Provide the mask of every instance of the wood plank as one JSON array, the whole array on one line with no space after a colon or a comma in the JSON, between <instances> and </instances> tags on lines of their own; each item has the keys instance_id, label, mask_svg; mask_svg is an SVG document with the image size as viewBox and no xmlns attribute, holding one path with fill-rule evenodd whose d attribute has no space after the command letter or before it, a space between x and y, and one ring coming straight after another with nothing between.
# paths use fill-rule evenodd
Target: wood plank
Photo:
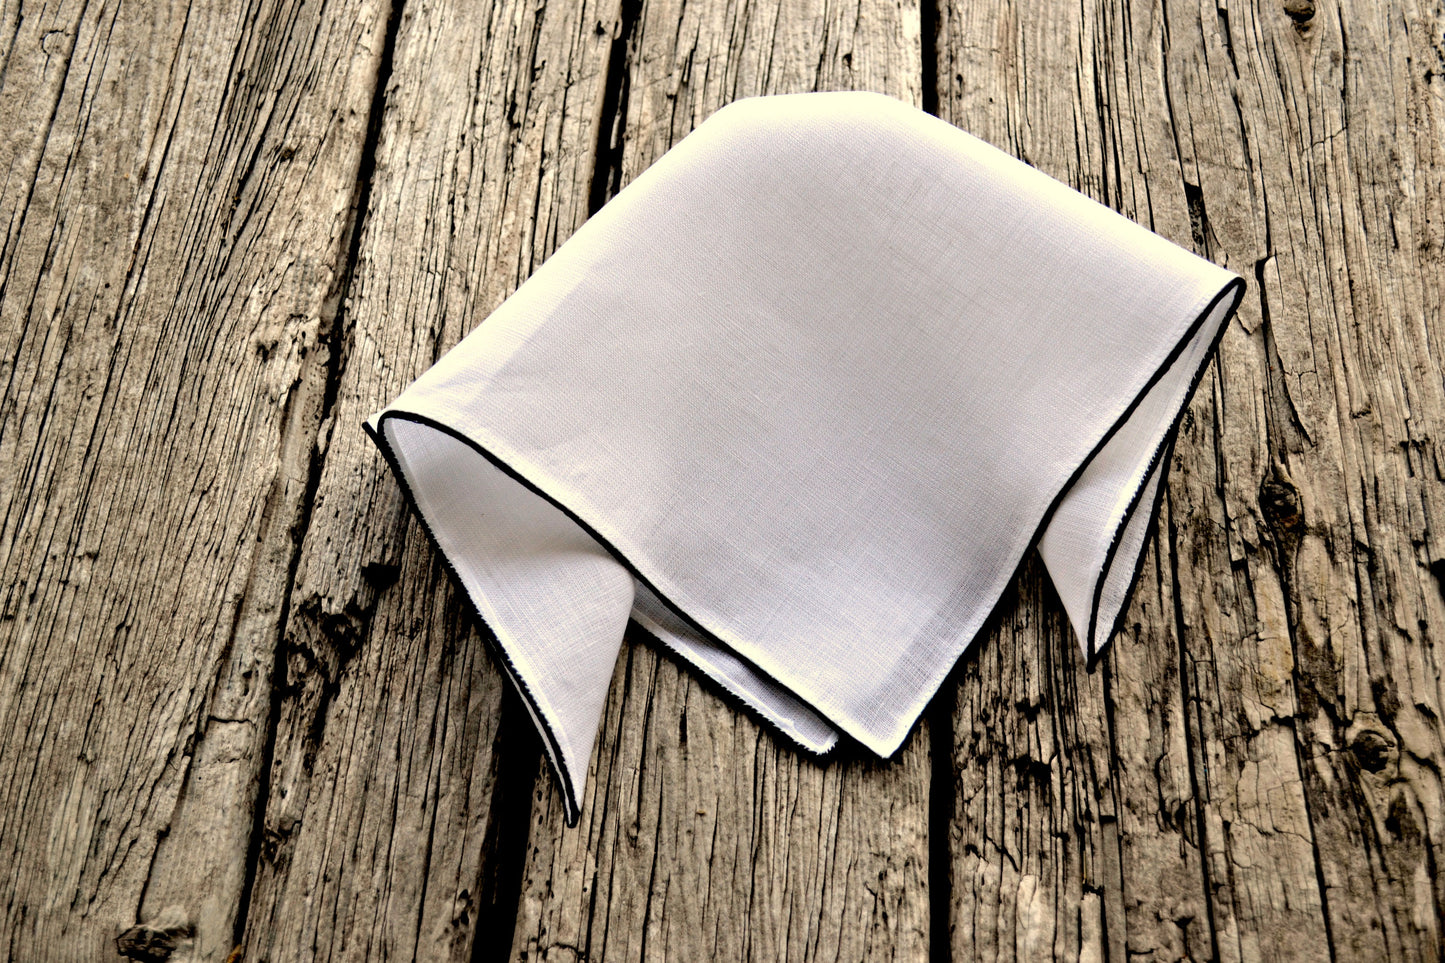
<instances>
[{"instance_id":1,"label":"wood plank","mask_svg":"<svg viewBox=\"0 0 1445 963\"><path fill-rule=\"evenodd\" d=\"M880 763L852 753L820 764L780 741L670 658L633 639L619 664L589 774L578 828L564 829L560 801L549 773L540 768L512 957L520 959L923 959L929 950L928 815L931 766L927 726L921 726L895 760ZM617 50L619 134L607 174L609 189L629 181L715 109L743 95L863 87L921 103L921 56L918 11L911 3L867 2L842 9L820 2L701 4L647 0L631 9L624 46Z\"/></svg>"},{"instance_id":2,"label":"wood plank","mask_svg":"<svg viewBox=\"0 0 1445 963\"><path fill-rule=\"evenodd\" d=\"M221 959L234 945L267 726L272 659L329 376L331 325L352 222L351 207L377 68L381 22L369 3L305 4L284 0L241 3L0 5L0 419L0 864L0 925L5 955L20 959L113 959L119 931L165 912L178 959Z\"/></svg>"},{"instance_id":3,"label":"wood plank","mask_svg":"<svg viewBox=\"0 0 1445 963\"><path fill-rule=\"evenodd\" d=\"M964 657L953 696L951 868L949 901L951 948L955 959L1106 958L1106 900L1118 900L1117 842L1103 828L1116 818L1112 788L1098 742L1107 729L1104 702L1070 650L1076 644L1036 558L1029 561L999 606L998 620Z\"/></svg>"},{"instance_id":4,"label":"wood plank","mask_svg":"<svg viewBox=\"0 0 1445 963\"><path fill-rule=\"evenodd\" d=\"M1084 886L1102 885L1106 952L1164 959L1437 959L1440 953L1442 808L1439 658L1428 626L1440 624L1441 465L1434 442L1442 419L1440 357L1442 144L1438 78L1441 11L1410 6L1392 15L1303 4L1244 9L1170 2L1073 10L949 4L940 17L940 104L944 115L1166 235L1249 277L1254 285L1183 425L1161 525L1120 639L1094 679L1045 617L1002 661L964 682L954 723L958 756L1020 753L1065 786L1075 767L1046 753L1049 729L1090 732L1102 696L1108 724L1087 738L1082 796L1100 799L1098 820L1068 827L1069 850L1116 851L1122 900L1113 908L1103 860ZM1027 958L1020 946L1052 945L1055 956L1093 955L1086 944L1057 940L1057 912L1026 918L1015 906L1039 903L1038 882L1024 879L1025 847L999 848L973 813L1011 807L1019 790L1004 780L955 813L954 955ZM1045 712L1001 738L993 729L1016 701L1030 706L1030 650L1063 644L1071 653L1047 670ZM1074 897L1068 860L1036 858L1052 906ZM1057 800L1018 816L1016 838L1040 839L1057 824ZM1009 923L975 943L980 895Z\"/></svg>"},{"instance_id":5,"label":"wood plank","mask_svg":"<svg viewBox=\"0 0 1445 963\"><path fill-rule=\"evenodd\" d=\"M344 308L345 357L325 459L288 613L282 694L260 860L247 923L247 959L469 959L510 935L518 865L540 744L419 526L409 518L396 483L360 427L364 418L384 405L501 302L586 217L606 65L618 14L610 3L554 4L503 2L481 9L447 2L406 6L396 28L385 110L349 298Z\"/></svg>"},{"instance_id":6,"label":"wood plank","mask_svg":"<svg viewBox=\"0 0 1445 963\"><path fill-rule=\"evenodd\" d=\"M1253 236L1256 308L1244 319L1251 338L1231 343L1211 398L1187 436L1200 456L1171 494L1179 581L1189 649L1200 654L1185 691L1198 693L1198 757L1211 855L1240 884L1221 893L1220 918L1238 922L1240 955L1303 956L1303 940L1324 938L1332 955L1350 959L1438 959L1445 944L1445 890L1437 878L1445 837L1440 779L1442 700L1438 630L1445 612L1438 565L1445 494L1435 442L1445 421L1445 388L1439 376L1442 271L1440 206L1445 175L1445 117L1426 71L1439 75L1444 10L1410 4L1391 11L1309 5L1205 17L1201 25L1180 16L1181 33L1217 31L1235 58L1182 67L1176 87L1181 117L1214 117L1233 134L1224 153L1196 127L1180 141L1205 195L1250 196L1251 204L1217 205L1202 222L1225 246ZM1278 841L1303 815L1312 852L1279 881L1254 874L1254 853ZM1282 911L1257 921L1251 915L1263 892L1273 907L1296 904L1308 873L1317 880L1324 920L1292 922Z\"/></svg>"},{"instance_id":7,"label":"wood plank","mask_svg":"<svg viewBox=\"0 0 1445 963\"><path fill-rule=\"evenodd\" d=\"M978 639L977 663L966 665L957 696L954 755L961 791L955 810L952 926L954 955L959 959L1120 958L1186 959L1212 956L1212 941L1178 671L1171 581L1159 578L1157 545L1148 552L1123 633L1103 669L1090 674L1040 564L1033 559L1020 582L1021 597L1001 603L996 637ZM951 4L941 12L939 39L940 114L1187 247L1192 241L1189 208L1167 124L1167 96L1159 81L1162 46L1147 11L1134 24L1111 10L1021 8L1004 2L990 6Z\"/></svg>"}]
</instances>

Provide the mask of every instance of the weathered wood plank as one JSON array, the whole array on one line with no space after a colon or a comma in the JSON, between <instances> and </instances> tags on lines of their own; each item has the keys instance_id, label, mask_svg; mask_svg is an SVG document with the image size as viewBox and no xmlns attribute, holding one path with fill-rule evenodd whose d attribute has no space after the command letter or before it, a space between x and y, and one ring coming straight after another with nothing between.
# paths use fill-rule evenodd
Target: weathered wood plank
<instances>
[{"instance_id":1,"label":"weathered wood plank","mask_svg":"<svg viewBox=\"0 0 1445 963\"><path fill-rule=\"evenodd\" d=\"M1089 773L1074 793L1099 800L1098 816L1066 826L1069 846L1095 854L1085 887L1102 885L1108 954L1170 959L1439 959L1442 897L1441 675L1431 625L1441 625L1440 531L1443 470L1435 441L1445 414L1440 373L1442 142L1440 10L1409 5L1391 12L1297 4L1240 8L1172 2L1073 9L949 4L939 19L940 104L944 115L1155 229L1252 278L1255 285L1183 424L1163 518L1122 635L1097 678L1083 673L1072 650L1049 666L1043 712L1001 736L993 728L1015 702L1032 708L1034 648L1071 646L1043 617L1000 666L981 656L977 682L965 673L954 724L961 783L971 756L1017 758L1065 789L1017 818L1015 840L1046 839L1078 769L1052 752L1051 729L1083 733ZM1002 847L974 811L1012 810L1020 788L1003 779L955 810L953 928L955 956L1029 958L1020 947L1050 943L1056 956L1092 955L1087 944L1056 940L1062 921L1049 911L1026 921L1016 906L1039 903L1039 882L1026 877L1027 844ZM1077 891L1067 859L1039 859L1048 907ZM1026 579L1023 609L1004 611L1005 634L1034 610ZM980 916L1008 917L1008 925L983 934L968 922ZM1112 847L1122 901L1110 907ZM1092 729L1102 695L1108 725Z\"/></svg>"},{"instance_id":2,"label":"weathered wood plank","mask_svg":"<svg viewBox=\"0 0 1445 963\"><path fill-rule=\"evenodd\" d=\"M1208 958L1212 944L1178 674L1171 582L1158 579L1156 553L1147 560L1125 629L1112 655L1129 671L1089 673L1051 591L1042 589L1042 567L1028 566L1021 599L1001 604L999 637L975 642L982 650L962 675L955 718L955 764L961 786L954 835L953 948L957 958L1123 958L1126 953L1159 959ZM1003 3L987 6L952 4L941 13L939 41L940 111L945 117L1179 242L1192 242L1188 201L1162 114L1168 103L1159 79L1160 37L1105 10L1021 8Z\"/></svg>"},{"instance_id":3,"label":"weathered wood plank","mask_svg":"<svg viewBox=\"0 0 1445 963\"><path fill-rule=\"evenodd\" d=\"M261 859L247 924L248 960L414 958L467 960L510 938L516 879L497 879L520 855L540 745L418 525L408 518L397 485L360 425L488 314L586 217L606 65L618 19L614 4L503 2L481 9L445 2L406 5L397 24L379 143L349 296L343 311L346 350L326 456L291 599L284 645L284 676ZM507 822L507 790L520 793L520 807Z\"/></svg>"},{"instance_id":4,"label":"weathered wood plank","mask_svg":"<svg viewBox=\"0 0 1445 963\"><path fill-rule=\"evenodd\" d=\"M1036 558L1027 562L1015 587L1000 602L998 624L964 657L954 693L954 724L951 847L950 932L954 959L1106 958L1106 903L1120 897L1117 843L1102 827L1116 817L1106 763L1097 744L1107 725L1104 702L1070 650L1074 640Z\"/></svg>"},{"instance_id":5,"label":"weathered wood plank","mask_svg":"<svg viewBox=\"0 0 1445 963\"><path fill-rule=\"evenodd\" d=\"M0 604L0 862L0 945L14 958L108 958L120 929L147 919L181 943L172 960L225 957L248 891L246 958L905 957L928 952L929 731L884 765L849 755L821 766L781 744L674 662L633 639L619 666L579 828L568 832L528 723L358 425L504 298L600 202L720 105L746 93L861 86L923 101L918 10L909 2L748 4L594 0L587 5L502 2L484 12L411 3L389 29L386 5L257 1L243 7L0 7ZM1445 622L1445 381L1445 11L1436 4L1107 2L1076 7L957 2L937 11L937 99L944 116L1252 279L1251 292L1185 422L1162 519L1121 639L1098 672L1085 672L1040 567L1032 561L946 692L953 725L934 733L954 763L946 874L953 958L1441 959L1445 922L1440 628ZM390 71L373 163L363 150L378 70ZM345 275L359 189L368 223ZM263 839L251 839L258 786L266 790ZM274 765L262 772L273 721Z\"/></svg>"},{"instance_id":6,"label":"weathered wood plank","mask_svg":"<svg viewBox=\"0 0 1445 963\"><path fill-rule=\"evenodd\" d=\"M1280 840L1283 827L1307 818L1312 862L1324 919L1292 926L1251 918L1251 895L1238 885L1220 915L1238 922L1240 954L1301 955L1304 940L1325 938L1333 955L1348 959L1438 959L1445 950L1445 894L1437 872L1445 840L1439 631L1445 612L1438 569L1445 494L1436 439L1445 425L1445 388L1440 379L1440 304L1445 282L1439 214L1445 179L1445 111L1430 84L1441 72L1443 10L1407 4L1389 9L1298 6L1293 17L1275 5L1179 23L1186 51L1195 32L1218 30L1235 59L1179 65L1175 87L1186 169L1195 168L1204 195L1251 196L1251 203L1200 208L1207 236L1240 251L1255 246L1256 311L1245 317L1250 340L1231 343L1210 399L1184 440L1199 457L1171 496L1182 615L1196 660L1185 691L1199 694L1197 756L1212 865L1291 905L1303 888L1293 872L1273 884L1253 875L1253 853ZM1206 116L1234 136L1207 140Z\"/></svg>"},{"instance_id":7,"label":"weathered wood plank","mask_svg":"<svg viewBox=\"0 0 1445 963\"><path fill-rule=\"evenodd\" d=\"M174 958L221 959L234 945L269 709L271 664L329 376L329 333L352 220L351 208L377 66L381 23L369 2L312 4L261 0L245 4L205 3L0 5L0 510L0 909L0 953L18 959L111 959L118 932L169 907L181 947Z\"/></svg>"},{"instance_id":8,"label":"weathered wood plank","mask_svg":"<svg viewBox=\"0 0 1445 963\"><path fill-rule=\"evenodd\" d=\"M819 763L771 736L675 661L634 640L624 650L589 773L580 826L566 831L551 774L540 772L513 952L514 959L923 959L928 947L928 810L931 766L926 725L921 727L895 760L880 764L855 756ZM844 88L878 89L917 104L922 100L919 12L913 3L869 2L840 8L824 3L690 3L646 0L629 8L629 30L617 54L619 132L607 174L609 188L629 181L719 106L747 95Z\"/></svg>"}]
</instances>

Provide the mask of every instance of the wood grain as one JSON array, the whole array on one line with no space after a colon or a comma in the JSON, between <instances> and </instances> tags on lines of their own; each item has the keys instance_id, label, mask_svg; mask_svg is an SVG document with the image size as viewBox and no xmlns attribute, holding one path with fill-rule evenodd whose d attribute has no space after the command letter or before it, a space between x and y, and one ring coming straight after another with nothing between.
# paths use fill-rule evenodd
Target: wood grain
<instances>
[{"instance_id":1,"label":"wood grain","mask_svg":"<svg viewBox=\"0 0 1445 963\"><path fill-rule=\"evenodd\" d=\"M1441 615L1441 376L1441 8L1409 5L1391 11L1321 3L1230 5L1171 3L1073 9L951 4L941 13L937 52L943 114L1152 228L1248 277L1253 287L1182 427L1162 521L1123 632L1096 678L1081 671L1077 654L1026 594L999 632L1011 655L965 675L954 719L959 781L968 783L965 755L1005 754L1049 781L1053 796L1019 814L1007 847L975 812L1011 811L1022 786L1006 778L955 808L953 895L954 956L1024 958L1042 940L1059 956L1097 956L1087 945L1055 939L1063 917L1049 909L1029 920L1018 907L1074 901L1078 890L1069 859L1037 859L1027 841L1047 838L1074 792L1101 805L1063 823L1063 848L1107 857L1085 868L1085 891L1102 884L1106 955L1171 959L1438 959L1442 952L1441 687L1437 641ZM1002 737L982 722L1013 704L1034 705L1036 688L1047 694L1037 715ZM1056 753L1057 730L1082 733L1082 753ZM1110 859L1121 868L1119 906L1111 905ZM987 931L970 924L981 916L1005 923ZM1038 666L1037 648L1065 650Z\"/></svg>"},{"instance_id":2,"label":"wood grain","mask_svg":"<svg viewBox=\"0 0 1445 963\"><path fill-rule=\"evenodd\" d=\"M526 809L540 746L419 526L408 517L396 483L360 426L497 306L586 217L606 69L617 13L606 4L539 4L520 1L477 11L464 4L408 5L397 20L367 210L342 320L346 346L326 454L296 576L282 649L283 676L261 858L247 922L247 959L472 959L475 941L510 933L516 881L496 878L520 858ZM521 794L509 825L507 792Z\"/></svg>"},{"instance_id":3,"label":"wood grain","mask_svg":"<svg viewBox=\"0 0 1445 963\"><path fill-rule=\"evenodd\" d=\"M244 960L380 959L1439 960L1445 957L1445 683L1440 650L1445 598L1445 8L1436 0L1028 4L950 0L597 0L469 6L450 0L45 5L0 0L0 866L0 959L225 959L244 938ZM836 88L878 89L939 114L1247 278L1251 288L1182 425L1163 509L1120 637L1095 671L1086 669L1041 566L1031 559L899 757L879 763L855 748L819 763L782 743L690 671L637 637L623 648L577 827L568 831L536 734L359 424L487 315L598 206L722 104L750 94Z\"/></svg>"},{"instance_id":4,"label":"wood grain","mask_svg":"<svg viewBox=\"0 0 1445 963\"><path fill-rule=\"evenodd\" d=\"M928 956L928 823L931 762L926 724L890 763L864 760L861 750L821 763L779 740L673 660L634 640L624 651L588 776L579 827L566 830L552 777L541 770L512 954L516 960L807 959L920 959ZM649 1L627 10L625 44L614 49L618 116L605 175L609 190L629 181L716 109L744 95L849 88L880 90L916 104L922 99L919 11L910 4L871 1L841 8L824 3L705 4Z\"/></svg>"},{"instance_id":5,"label":"wood grain","mask_svg":"<svg viewBox=\"0 0 1445 963\"><path fill-rule=\"evenodd\" d=\"M0 4L0 456L0 866L0 956L27 960L113 958L119 932L165 914L179 954L219 960L233 947L269 713L271 664L307 496L330 365L329 338L347 245L381 23L367 1L317 5L261 0L250 4Z\"/></svg>"}]
</instances>

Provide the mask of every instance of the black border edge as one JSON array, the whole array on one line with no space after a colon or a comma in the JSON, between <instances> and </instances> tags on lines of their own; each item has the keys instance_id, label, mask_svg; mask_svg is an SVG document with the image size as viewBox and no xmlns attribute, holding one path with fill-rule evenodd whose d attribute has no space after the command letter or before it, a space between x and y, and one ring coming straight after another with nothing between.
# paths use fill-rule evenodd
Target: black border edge
<instances>
[{"instance_id":1,"label":"black border edge","mask_svg":"<svg viewBox=\"0 0 1445 963\"><path fill-rule=\"evenodd\" d=\"M366 433L381 452L396 479L412 513L424 531L434 551L455 583L460 588L469 608L485 629L483 635L491 649L503 664L505 674L526 703L548 745L547 755L562 788L564 824L570 829L580 822L580 804L558 740L548 719L499 638L471 598L464 582L448 554L442 547L428 520L421 509L403 468L384 431L384 422L400 413L384 412L378 419L376 429L367 420L361 424ZM413 420L427 424L418 418Z\"/></svg>"},{"instance_id":2,"label":"black border edge","mask_svg":"<svg viewBox=\"0 0 1445 963\"><path fill-rule=\"evenodd\" d=\"M833 722L826 713L777 679L703 626L668 597L623 554L615 545L575 512L483 446L451 426L424 415L408 411L386 410L378 418L378 429L383 428L387 421L395 419L423 425L462 442L506 475L549 503L596 541L679 618L709 640L727 649L753 671L792 693L797 701L826 720ZM415 512L416 507L412 494L403 479L402 485ZM712 677L681 653L676 653L705 676ZM445 556L429 527L424 525L438 551ZM395 473L399 466L388 454L388 459ZM772 729L781 733L781 728L767 722ZM449 570L456 577L456 570L449 564ZM375 437L367 423L367 432ZM896 749L884 759L896 754Z\"/></svg>"},{"instance_id":3,"label":"black border edge","mask_svg":"<svg viewBox=\"0 0 1445 963\"><path fill-rule=\"evenodd\" d=\"M1193 336L1224 299L1232 293L1233 297L1220 320L1218 327L1191 378L1179 407L1147 466L1140 487L1133 495L1109 544L1091 605L1088 638L1082 641L1087 652L1086 669L1091 673L1097 668L1103 652L1120 629L1134 593L1147 551L1147 544L1157 531L1159 511L1167 486L1170 459L1176 445L1179 429L1203 376L1215 359L1220 344L1243 299L1247 284L1241 276L1234 276L1206 305L1169 357L1144 388L1116 427L1120 427L1188 345ZM1144 545L1134 562L1120 607L1102 640L1098 642L1097 625L1098 611L1104 585L1118 551L1123 533L1138 507L1149 478L1162 461L1162 467L1149 510L1149 518L1143 538ZM1100 444L1100 449L1113 434L1112 430ZM1097 454L1097 447L1086 460L1085 465ZM1066 493L1076 479L1076 475L1065 488Z\"/></svg>"}]
</instances>

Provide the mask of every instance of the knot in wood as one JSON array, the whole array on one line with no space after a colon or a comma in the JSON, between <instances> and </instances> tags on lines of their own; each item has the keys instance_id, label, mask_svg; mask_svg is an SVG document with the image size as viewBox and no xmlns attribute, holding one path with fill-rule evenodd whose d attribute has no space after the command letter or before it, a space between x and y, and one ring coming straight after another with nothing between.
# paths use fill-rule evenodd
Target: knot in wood
<instances>
[{"instance_id":1,"label":"knot in wood","mask_svg":"<svg viewBox=\"0 0 1445 963\"><path fill-rule=\"evenodd\" d=\"M1382 733L1372 730L1365 730L1356 735L1350 746L1358 764L1364 769L1371 772L1379 772L1387 765L1394 754L1396 748L1394 742Z\"/></svg>"},{"instance_id":2,"label":"knot in wood","mask_svg":"<svg viewBox=\"0 0 1445 963\"><path fill-rule=\"evenodd\" d=\"M116 948L119 955L146 963L163 963L170 958L183 943L189 941L194 934L194 928L181 908L172 906L163 910L151 922L138 924L124 931L116 937Z\"/></svg>"},{"instance_id":3,"label":"knot in wood","mask_svg":"<svg viewBox=\"0 0 1445 963\"><path fill-rule=\"evenodd\" d=\"M1292 532L1300 528L1303 522L1301 501L1298 489L1290 480L1276 475L1265 479L1259 491L1259 503L1262 516L1270 526L1281 532Z\"/></svg>"},{"instance_id":4,"label":"knot in wood","mask_svg":"<svg viewBox=\"0 0 1445 963\"><path fill-rule=\"evenodd\" d=\"M1284 0L1283 8L1285 13L1297 24L1305 24L1314 17L1316 10L1314 0Z\"/></svg>"}]
</instances>

